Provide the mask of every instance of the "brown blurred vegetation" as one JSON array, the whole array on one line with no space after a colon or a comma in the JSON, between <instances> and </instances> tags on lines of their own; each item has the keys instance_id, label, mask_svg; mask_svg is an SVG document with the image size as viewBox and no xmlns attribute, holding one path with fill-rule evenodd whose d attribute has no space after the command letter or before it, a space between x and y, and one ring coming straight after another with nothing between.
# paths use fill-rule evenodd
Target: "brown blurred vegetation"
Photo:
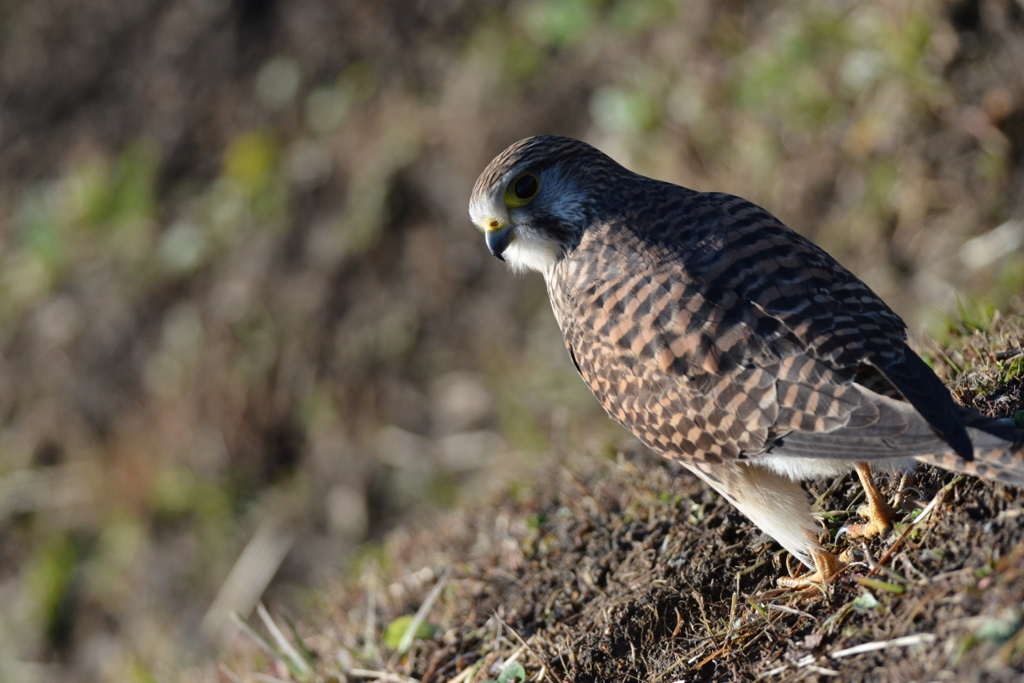
<instances>
[{"instance_id":1,"label":"brown blurred vegetation","mask_svg":"<svg viewBox=\"0 0 1024 683\"><path fill-rule=\"evenodd\" d=\"M460 500L568 445L599 451L624 439L595 406L565 357L539 278L512 278L490 258L465 217L471 182L491 157L519 137L548 131L586 138L635 170L700 189L729 191L757 202L824 246L871 285L918 329L940 332L948 314L981 316L1024 290L1024 8L1018 0L766 3L653 0L390 1L294 0L3 0L0 11L0 605L0 681L166 679L194 660L204 633L217 638L231 609L249 610L272 576L271 597L295 605L315 598L303 588L343 572L355 549L413 513Z\"/></svg>"}]
</instances>

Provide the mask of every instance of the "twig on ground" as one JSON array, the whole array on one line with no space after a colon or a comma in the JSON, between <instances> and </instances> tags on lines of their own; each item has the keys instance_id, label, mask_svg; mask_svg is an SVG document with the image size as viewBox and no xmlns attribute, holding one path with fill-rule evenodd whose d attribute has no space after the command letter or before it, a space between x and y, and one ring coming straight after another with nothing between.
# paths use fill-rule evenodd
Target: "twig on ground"
<instances>
[{"instance_id":1,"label":"twig on ground","mask_svg":"<svg viewBox=\"0 0 1024 683\"><path fill-rule=\"evenodd\" d=\"M887 641L876 641L838 650L829 655L833 658L841 658L885 649L889 647L907 647L918 644L932 643L937 639L935 635L930 633L921 633L906 636Z\"/></svg>"}]
</instances>

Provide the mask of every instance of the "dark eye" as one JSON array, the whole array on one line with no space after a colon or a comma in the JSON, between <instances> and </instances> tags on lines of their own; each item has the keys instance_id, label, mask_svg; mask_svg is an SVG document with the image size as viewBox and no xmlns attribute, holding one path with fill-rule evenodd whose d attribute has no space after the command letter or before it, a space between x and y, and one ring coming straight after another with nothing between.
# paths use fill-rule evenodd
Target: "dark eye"
<instances>
[{"instance_id":1,"label":"dark eye","mask_svg":"<svg viewBox=\"0 0 1024 683\"><path fill-rule=\"evenodd\" d=\"M539 183L537 177L531 174L524 174L513 182L512 190L515 197L520 200L527 200L533 197L539 191Z\"/></svg>"}]
</instances>

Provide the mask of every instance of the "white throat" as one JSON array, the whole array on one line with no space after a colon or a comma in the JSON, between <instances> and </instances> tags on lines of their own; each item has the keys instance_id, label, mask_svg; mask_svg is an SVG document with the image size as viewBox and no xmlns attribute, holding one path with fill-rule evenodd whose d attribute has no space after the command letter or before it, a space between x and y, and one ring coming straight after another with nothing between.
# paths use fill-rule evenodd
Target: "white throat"
<instances>
[{"instance_id":1,"label":"white throat","mask_svg":"<svg viewBox=\"0 0 1024 683\"><path fill-rule=\"evenodd\" d=\"M516 272L531 270L539 272L545 275L557 262L559 250L558 246L552 241L534 236L525 236L518 233L505 250L502 255L509 267Z\"/></svg>"}]
</instances>

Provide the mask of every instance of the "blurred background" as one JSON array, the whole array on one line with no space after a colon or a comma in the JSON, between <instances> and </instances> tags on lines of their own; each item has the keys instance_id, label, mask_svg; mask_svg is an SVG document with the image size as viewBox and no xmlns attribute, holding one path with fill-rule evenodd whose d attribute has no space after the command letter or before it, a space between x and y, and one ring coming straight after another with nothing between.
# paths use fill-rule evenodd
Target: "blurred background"
<instances>
[{"instance_id":1,"label":"blurred background","mask_svg":"<svg viewBox=\"0 0 1024 683\"><path fill-rule=\"evenodd\" d=\"M296 615L319 599L316 587L342 576L390 528L429 509L455 505L519 477L567 446L607 451L626 437L602 415L567 360L539 276L510 276L488 253L465 213L473 180L491 158L521 136L553 132L584 138L636 171L703 190L726 191L752 199L822 245L881 294L921 336L941 335L949 320L1011 306L1024 288L1024 7L1020 0L759 2L685 0L1 0L0 28L0 681L172 681L213 654L236 609L247 615L262 596Z\"/></svg>"}]
</instances>

